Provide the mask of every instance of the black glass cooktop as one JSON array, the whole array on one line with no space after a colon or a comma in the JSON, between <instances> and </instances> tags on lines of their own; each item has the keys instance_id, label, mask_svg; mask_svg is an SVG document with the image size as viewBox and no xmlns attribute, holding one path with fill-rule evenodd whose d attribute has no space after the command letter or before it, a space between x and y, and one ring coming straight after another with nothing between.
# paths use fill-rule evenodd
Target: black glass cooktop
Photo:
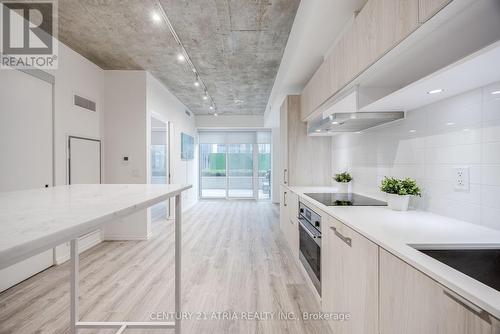
<instances>
[{"instance_id":1,"label":"black glass cooktop","mask_svg":"<svg viewBox=\"0 0 500 334\"><path fill-rule=\"evenodd\" d=\"M306 195L323 204L327 206L385 206L388 204L386 202L367 197L353 193L306 193Z\"/></svg>"}]
</instances>

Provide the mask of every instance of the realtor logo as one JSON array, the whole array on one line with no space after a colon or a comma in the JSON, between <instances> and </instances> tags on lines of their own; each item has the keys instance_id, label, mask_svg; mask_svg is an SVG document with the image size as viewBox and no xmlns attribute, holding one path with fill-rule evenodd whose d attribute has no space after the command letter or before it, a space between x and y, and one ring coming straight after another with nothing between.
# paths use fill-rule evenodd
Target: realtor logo
<instances>
[{"instance_id":1,"label":"realtor logo","mask_svg":"<svg viewBox=\"0 0 500 334\"><path fill-rule=\"evenodd\" d=\"M0 4L1 31L0 56L0 68L20 68L24 69L29 68L52 69L57 68L57 41L54 35L57 33L57 27L54 20L56 9L56 1L21 1L2 1Z\"/></svg>"}]
</instances>

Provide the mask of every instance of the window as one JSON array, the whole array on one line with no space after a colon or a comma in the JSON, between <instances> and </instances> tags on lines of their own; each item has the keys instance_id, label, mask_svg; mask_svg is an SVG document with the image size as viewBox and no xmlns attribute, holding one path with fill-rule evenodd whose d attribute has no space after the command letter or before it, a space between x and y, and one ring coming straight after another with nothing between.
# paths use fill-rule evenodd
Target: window
<instances>
[{"instance_id":1,"label":"window","mask_svg":"<svg viewBox=\"0 0 500 334\"><path fill-rule=\"evenodd\" d=\"M200 198L244 198L271 199L271 137L270 132L258 131L201 131L200 136Z\"/></svg>"}]
</instances>

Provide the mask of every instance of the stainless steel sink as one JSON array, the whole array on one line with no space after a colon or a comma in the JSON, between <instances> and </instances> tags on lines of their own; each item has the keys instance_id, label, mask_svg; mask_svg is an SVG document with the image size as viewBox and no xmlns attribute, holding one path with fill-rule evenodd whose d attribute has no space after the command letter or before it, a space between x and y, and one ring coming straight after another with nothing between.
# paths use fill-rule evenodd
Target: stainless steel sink
<instances>
[{"instance_id":1,"label":"stainless steel sink","mask_svg":"<svg viewBox=\"0 0 500 334\"><path fill-rule=\"evenodd\" d=\"M500 245L490 246L486 245L466 246L449 246L443 245L439 246L409 245L427 255L469 276L500 292Z\"/></svg>"}]
</instances>

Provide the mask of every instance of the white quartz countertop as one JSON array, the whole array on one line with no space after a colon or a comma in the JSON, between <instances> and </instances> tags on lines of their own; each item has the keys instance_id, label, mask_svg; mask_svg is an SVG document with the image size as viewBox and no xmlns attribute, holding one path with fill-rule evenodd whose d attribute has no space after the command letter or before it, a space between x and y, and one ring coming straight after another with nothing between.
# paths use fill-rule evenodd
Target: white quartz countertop
<instances>
[{"instance_id":1,"label":"white quartz countertop","mask_svg":"<svg viewBox=\"0 0 500 334\"><path fill-rule=\"evenodd\" d=\"M426 212L418 211L397 212L384 207L327 207L304 194L309 193L332 192L336 188L328 187L289 187L290 191L294 192L303 200L309 203L335 218L367 238L448 288L500 319L500 292L418 251L409 245L428 246L432 248L439 245L451 248L459 246L476 248L487 247L500 248L500 231Z\"/></svg>"},{"instance_id":2,"label":"white quartz countertop","mask_svg":"<svg viewBox=\"0 0 500 334\"><path fill-rule=\"evenodd\" d=\"M129 184L95 184L93 185L75 185L0 193L0 269L4 268L38 253L90 232L110 221L148 207L174 196L192 187L191 185Z\"/></svg>"}]
</instances>

